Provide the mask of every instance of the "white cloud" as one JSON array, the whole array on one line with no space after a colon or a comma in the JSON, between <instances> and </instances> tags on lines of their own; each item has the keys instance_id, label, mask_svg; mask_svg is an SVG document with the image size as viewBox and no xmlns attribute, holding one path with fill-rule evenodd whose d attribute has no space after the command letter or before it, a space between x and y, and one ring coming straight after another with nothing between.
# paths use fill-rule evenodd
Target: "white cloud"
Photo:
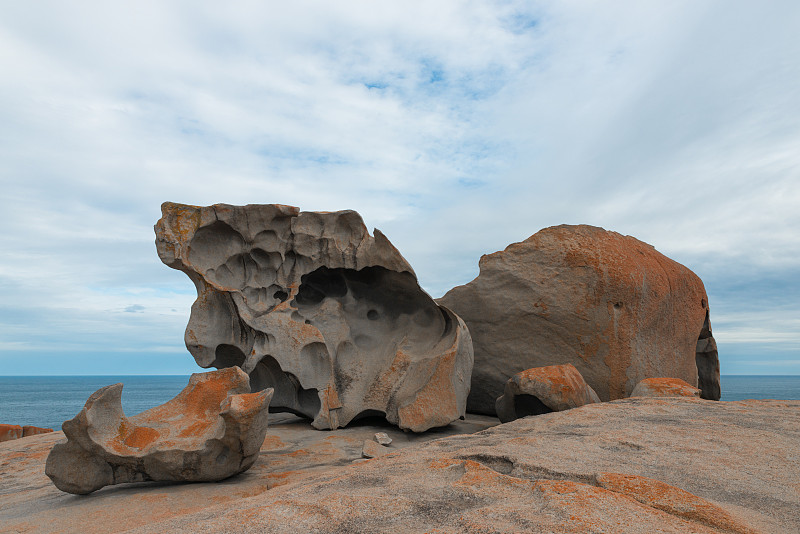
<instances>
[{"instance_id":1,"label":"white cloud","mask_svg":"<svg viewBox=\"0 0 800 534\"><path fill-rule=\"evenodd\" d=\"M436 295L477 275L477 259L554 223L591 223L641 238L702 274L712 299L712 309L727 314L742 300L730 289L763 270L783 280L788 295L800 294L794 275L800 271L800 111L800 39L796 36L800 7L789 1L759 5L739 2L597 3L457 2L238 3L223 8L211 3L152 1L121 6L97 1L0 6L0 174L6 226L0 237L0 291L9 314L28 318L0 331L0 341L8 352L60 313L58 332L39 336L34 346L55 348L60 342L89 351L104 343L120 351L182 345L180 324L192 299L191 282L157 261L151 228L165 199L196 204L278 202L318 210L355 209L388 235L414 266L424 286ZM778 321L769 304L748 293L758 312L747 326L721 321L716 331L741 341L766 338L800 342L795 323ZM800 316L800 304L781 308L782 318ZM121 312L138 304L141 314Z\"/></svg>"}]
</instances>

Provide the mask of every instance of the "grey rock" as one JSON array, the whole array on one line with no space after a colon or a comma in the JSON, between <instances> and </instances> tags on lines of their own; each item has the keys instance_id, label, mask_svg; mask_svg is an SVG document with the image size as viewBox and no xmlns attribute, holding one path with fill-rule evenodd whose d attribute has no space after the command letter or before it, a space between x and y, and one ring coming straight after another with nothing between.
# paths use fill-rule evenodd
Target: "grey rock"
<instances>
[{"instance_id":1,"label":"grey rock","mask_svg":"<svg viewBox=\"0 0 800 534\"><path fill-rule=\"evenodd\" d=\"M199 292L185 334L186 345L200 366L223 368L238 365L249 374L252 389L275 388L271 411L285 411L308 417L317 429L336 429L359 417L381 415L401 428L419 432L451 423L464 416L473 360L471 340L466 326L452 311L438 305L419 286L412 268L378 229L372 238L357 212L300 212L297 208L281 205L215 206L201 207L165 203L156 228L158 254L164 263L187 274Z\"/></svg>"},{"instance_id":2,"label":"grey rock","mask_svg":"<svg viewBox=\"0 0 800 534\"><path fill-rule=\"evenodd\" d=\"M464 318L473 339L475 361L467 410L487 414L494 413L496 400L509 377L525 369L571 363L603 401L628 397L639 380L652 377L673 377L701 387L703 398L716 400L720 398L718 356L710 341L698 345L698 340L711 339L707 297L702 281L690 270L656 251L653 247L634 238L590 226L565 225L543 229L526 240L481 258L479 276L468 284L454 288L437 301Z\"/></svg>"},{"instance_id":3,"label":"grey rock","mask_svg":"<svg viewBox=\"0 0 800 534\"><path fill-rule=\"evenodd\" d=\"M575 408L588 404L601 402L596 393L584 380L575 367L569 364L530 369L516 374L507 382L503 394L496 400L496 411L501 422L509 422L525 416L536 415Z\"/></svg>"},{"instance_id":4,"label":"grey rock","mask_svg":"<svg viewBox=\"0 0 800 534\"><path fill-rule=\"evenodd\" d=\"M386 446L390 445L392 443L392 439L388 435L387 433L383 432L375 433L373 438L375 442L381 445Z\"/></svg>"},{"instance_id":5,"label":"grey rock","mask_svg":"<svg viewBox=\"0 0 800 534\"><path fill-rule=\"evenodd\" d=\"M379 457L391 452L391 450L376 442L372 440L364 440L362 447L362 456L365 458L374 458Z\"/></svg>"},{"instance_id":6,"label":"grey rock","mask_svg":"<svg viewBox=\"0 0 800 534\"><path fill-rule=\"evenodd\" d=\"M70 493L87 494L108 485L144 481L218 481L245 471L251 467L257 458L266 434L269 402L272 395L271 389L249 394L248 376L236 366L219 371L192 375L187 387L173 399L164 404L129 418L125 416L121 406L122 384L109 385L92 394L79 415L61 425L68 441L56 443L47 457L45 473L60 490Z\"/></svg>"}]
</instances>

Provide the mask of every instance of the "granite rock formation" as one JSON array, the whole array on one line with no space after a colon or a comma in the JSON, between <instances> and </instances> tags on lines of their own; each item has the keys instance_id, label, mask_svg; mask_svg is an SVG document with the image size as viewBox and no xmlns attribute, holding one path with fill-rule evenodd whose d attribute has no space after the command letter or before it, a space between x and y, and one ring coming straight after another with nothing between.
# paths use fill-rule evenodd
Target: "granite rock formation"
<instances>
[{"instance_id":1,"label":"granite rock formation","mask_svg":"<svg viewBox=\"0 0 800 534\"><path fill-rule=\"evenodd\" d=\"M701 393L699 389L679 379L671 378L651 378L645 379L638 383L631 394L631 397L694 397L699 398Z\"/></svg>"},{"instance_id":2,"label":"granite rock formation","mask_svg":"<svg viewBox=\"0 0 800 534\"><path fill-rule=\"evenodd\" d=\"M40 427L29 425L23 425L23 437L27 437L29 436L36 435L53 432L53 429Z\"/></svg>"},{"instance_id":3,"label":"granite rock formation","mask_svg":"<svg viewBox=\"0 0 800 534\"><path fill-rule=\"evenodd\" d=\"M61 491L78 494L87 494L108 485L144 481L177 481L188 482L221 480L245 471L251 467L257 458L266 433L269 401L272 395L271 389L251 394L247 375L237 367L192 376L187 387L173 399L164 404L129 418L124 415L121 405L122 384L106 386L90 396L81 412L62 426L68 441L56 444L47 458L46 474Z\"/></svg>"},{"instance_id":4,"label":"granite rock formation","mask_svg":"<svg viewBox=\"0 0 800 534\"><path fill-rule=\"evenodd\" d=\"M721 396L720 381L720 366L717 347L712 332L709 315L709 310L706 308L705 320L696 345L695 359L698 371L698 387L701 391L701 397L705 399L719 400Z\"/></svg>"},{"instance_id":5,"label":"granite rock formation","mask_svg":"<svg viewBox=\"0 0 800 534\"><path fill-rule=\"evenodd\" d=\"M491 413L506 381L515 373L534 367L572 363L603 401L628 397L639 380L652 377L676 377L701 388L703 398L719 400L719 366L709 322L708 300L702 281L690 270L656 251L653 247L634 238L590 226L564 225L543 229L526 240L481 258L479 276L470 283L452 289L437 302L456 312L468 326L474 343L474 365L468 411Z\"/></svg>"},{"instance_id":6,"label":"granite rock formation","mask_svg":"<svg viewBox=\"0 0 800 534\"><path fill-rule=\"evenodd\" d=\"M185 342L199 366L223 368L237 365L249 374L252 389L275 388L270 411L285 411L308 417L317 429L335 429L361 417L380 415L399 427L417 432L448 424L464 415L473 360L471 340L466 326L454 313L438 305L419 286L412 268L382 233L370 236L360 216L354 211L326 212L300 212L297 208L281 205L215 206L201 207L165 203L156 228L158 255L166 265L185 272L194 283L198 293L186 331Z\"/></svg>"},{"instance_id":7,"label":"granite rock formation","mask_svg":"<svg viewBox=\"0 0 800 534\"><path fill-rule=\"evenodd\" d=\"M506 383L503 395L496 400L496 412L501 422L509 422L522 417L566 410L601 401L572 364L566 364L529 369L516 374Z\"/></svg>"},{"instance_id":8,"label":"granite rock formation","mask_svg":"<svg viewBox=\"0 0 800 534\"><path fill-rule=\"evenodd\" d=\"M56 489L44 476L44 458L52 445L64 435L58 432L0 444L0 530L15 532L149 533L180 532L274 533L497 532L715 533L754 532L781 534L800 532L800 401L713 402L690 398L650 398L636 397L525 418L487 429L485 423L497 419L471 414L449 426L416 435L382 423L376 426L364 423L321 433L291 414L270 414L270 429L255 465L243 475L217 484L139 484L92 498L77 499ZM362 460L363 442L383 430L393 439L391 453L372 460Z\"/></svg>"},{"instance_id":9,"label":"granite rock formation","mask_svg":"<svg viewBox=\"0 0 800 534\"><path fill-rule=\"evenodd\" d=\"M0 442L8 441L16 439L23 437L23 427L19 425L4 424L0 424Z\"/></svg>"}]
</instances>

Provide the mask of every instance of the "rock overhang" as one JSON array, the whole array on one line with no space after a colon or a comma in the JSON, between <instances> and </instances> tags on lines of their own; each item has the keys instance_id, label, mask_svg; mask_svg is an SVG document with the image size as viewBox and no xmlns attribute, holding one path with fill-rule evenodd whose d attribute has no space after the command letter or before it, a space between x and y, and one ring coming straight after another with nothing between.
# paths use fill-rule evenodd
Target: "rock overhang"
<instances>
[{"instance_id":1,"label":"rock overhang","mask_svg":"<svg viewBox=\"0 0 800 534\"><path fill-rule=\"evenodd\" d=\"M365 415L383 414L391 422L414 432L442 426L464 415L472 363L472 348L468 330L458 316L438 304L419 287L413 268L377 228L372 237L356 211L302 212L298 208L276 204L237 206L221 204L204 207L164 202L161 217L155 227L159 257L166 265L184 271L194 283L198 293L185 334L186 345L200 366L222 368L235 365L249 372L253 388L272 387L276 390L270 409L295 413L311 418L316 428L336 428Z\"/></svg>"}]
</instances>

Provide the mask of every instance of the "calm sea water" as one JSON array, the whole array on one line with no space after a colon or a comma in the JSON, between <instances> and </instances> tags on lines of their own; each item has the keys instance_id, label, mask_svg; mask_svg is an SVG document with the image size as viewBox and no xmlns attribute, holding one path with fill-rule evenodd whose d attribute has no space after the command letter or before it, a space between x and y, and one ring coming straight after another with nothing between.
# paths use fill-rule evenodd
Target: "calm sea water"
<instances>
[{"instance_id":1,"label":"calm sea water","mask_svg":"<svg viewBox=\"0 0 800 534\"><path fill-rule=\"evenodd\" d=\"M43 377L0 376L0 423L38 426L60 430L62 423L78 414L91 394L104 386L123 382L122 401L123 409L126 415L133 415L163 403L176 395L188 384L189 376L129 376L61 376Z\"/></svg>"},{"instance_id":2,"label":"calm sea water","mask_svg":"<svg viewBox=\"0 0 800 534\"><path fill-rule=\"evenodd\" d=\"M62 422L73 417L80 411L88 397L99 388L119 382L124 384L122 402L125 413L130 416L163 403L173 397L188 384L188 376L69 376L47 377L0 377L0 423L30 425L60 429ZM800 400L800 376L740 376L728 375L722 377L722 401L731 401L747 399L773 399Z\"/></svg>"}]
</instances>

